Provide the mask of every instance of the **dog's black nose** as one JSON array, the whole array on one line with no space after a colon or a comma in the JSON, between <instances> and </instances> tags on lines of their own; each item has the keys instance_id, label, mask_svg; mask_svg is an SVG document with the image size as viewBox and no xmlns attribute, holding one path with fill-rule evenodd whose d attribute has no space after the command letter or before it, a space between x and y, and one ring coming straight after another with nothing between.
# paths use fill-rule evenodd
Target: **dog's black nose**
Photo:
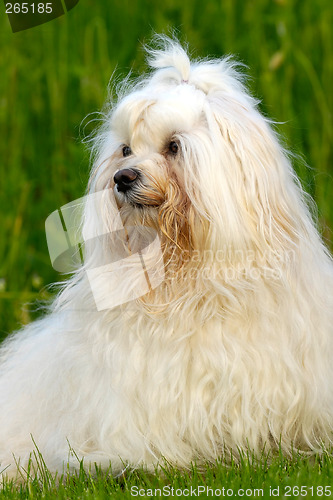
<instances>
[{"instance_id":1,"label":"dog's black nose","mask_svg":"<svg viewBox=\"0 0 333 500\"><path fill-rule=\"evenodd\" d=\"M136 170L127 168L128 169L122 169L117 171L114 175L114 181L117 186L117 190L123 192L127 191L128 190L132 187L133 183L138 177L138 173Z\"/></svg>"}]
</instances>

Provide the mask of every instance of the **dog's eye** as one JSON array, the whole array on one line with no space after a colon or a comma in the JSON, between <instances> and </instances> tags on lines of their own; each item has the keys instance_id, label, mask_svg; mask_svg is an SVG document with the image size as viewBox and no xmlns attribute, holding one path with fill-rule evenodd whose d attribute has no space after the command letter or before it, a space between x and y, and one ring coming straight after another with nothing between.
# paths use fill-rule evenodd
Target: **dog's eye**
<instances>
[{"instance_id":1,"label":"dog's eye","mask_svg":"<svg viewBox=\"0 0 333 500\"><path fill-rule=\"evenodd\" d=\"M132 153L132 151L130 147L126 145L124 145L122 149L122 151L123 157L127 157L131 155Z\"/></svg>"},{"instance_id":2,"label":"dog's eye","mask_svg":"<svg viewBox=\"0 0 333 500\"><path fill-rule=\"evenodd\" d=\"M171 141L168 147L168 151L173 154L176 155L178 151L179 147L178 143L174 141Z\"/></svg>"}]
</instances>

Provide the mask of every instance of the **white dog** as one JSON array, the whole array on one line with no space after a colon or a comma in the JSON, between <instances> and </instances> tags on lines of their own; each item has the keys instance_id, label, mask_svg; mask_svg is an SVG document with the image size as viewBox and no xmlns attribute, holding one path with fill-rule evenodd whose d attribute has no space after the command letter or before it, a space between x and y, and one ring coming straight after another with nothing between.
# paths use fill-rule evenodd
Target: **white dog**
<instances>
[{"instance_id":1,"label":"white dog","mask_svg":"<svg viewBox=\"0 0 333 500\"><path fill-rule=\"evenodd\" d=\"M81 459L87 468L95 462L117 474L127 467L145 466L152 470L163 460L180 467L238 454L240 449L258 453L263 449L317 451L332 443L333 407L333 268L331 258L316 230L302 190L286 153L267 119L259 113L256 101L248 94L231 59L190 61L186 52L175 40L159 37L162 46L148 52L152 73L131 86L127 79L119 92L118 102L110 109L94 143L95 158L82 222L82 236L87 243L85 262L62 290L48 315L15 334L2 346L0 386L0 461L3 474L12 477L25 468L35 444L52 473L78 467ZM150 286L144 289L142 275Z\"/></svg>"}]
</instances>

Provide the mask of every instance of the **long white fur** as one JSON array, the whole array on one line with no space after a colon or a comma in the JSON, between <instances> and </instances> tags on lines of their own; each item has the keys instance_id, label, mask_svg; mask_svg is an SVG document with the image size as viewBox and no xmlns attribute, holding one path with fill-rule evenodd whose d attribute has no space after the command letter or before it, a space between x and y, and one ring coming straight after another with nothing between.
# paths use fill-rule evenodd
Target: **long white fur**
<instances>
[{"instance_id":1,"label":"long white fur","mask_svg":"<svg viewBox=\"0 0 333 500\"><path fill-rule=\"evenodd\" d=\"M136 209L114 190L124 225L148 225L158 230L165 259L165 281L145 297L108 310L97 311L84 265L66 284L46 316L10 337L0 350L0 471L13 478L26 467L35 442L51 472L61 471L67 463L75 469L83 457L86 468L96 462L118 474L126 468L144 465L151 469L163 459L184 468L194 461L212 461L248 449L258 454L263 449L318 451L332 443L333 409L333 263L315 228L304 194L286 154L268 120L261 115L254 100L246 91L232 59L192 61L177 41L161 37L162 46L148 53L152 72L133 86L127 82L120 91L120 99L110 109L94 144L95 159L88 194L113 187L113 175L118 168L138 167L144 179L138 196L144 196L148 206ZM87 206L83 222L83 234L101 235L100 227L111 232L113 221L106 198L102 207ZM107 247L97 245L86 260L97 267ZM169 141L177 140L181 151L175 158L164 151ZM131 145L133 155L121 159L122 144ZM135 284L135 276L124 273L123 287ZM76 455L69 453L69 443Z\"/></svg>"}]
</instances>

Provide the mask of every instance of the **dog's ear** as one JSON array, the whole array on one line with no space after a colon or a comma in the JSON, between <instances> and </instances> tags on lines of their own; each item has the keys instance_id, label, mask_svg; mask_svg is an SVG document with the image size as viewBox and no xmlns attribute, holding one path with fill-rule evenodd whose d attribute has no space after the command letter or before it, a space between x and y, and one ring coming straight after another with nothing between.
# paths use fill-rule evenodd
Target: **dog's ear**
<instances>
[{"instance_id":1,"label":"dog's ear","mask_svg":"<svg viewBox=\"0 0 333 500\"><path fill-rule=\"evenodd\" d=\"M304 239L313 233L313 226L306 199L307 198L294 171L288 154L281 145L270 123L255 108L249 109L241 106L236 110L233 103L233 113L215 113L215 118L220 130L222 147L227 152L226 157L233 164L228 165L228 175L232 178L235 200L244 220L244 225L250 229L252 242L260 248L267 247L283 250L297 246L300 239Z\"/></svg>"}]
</instances>

